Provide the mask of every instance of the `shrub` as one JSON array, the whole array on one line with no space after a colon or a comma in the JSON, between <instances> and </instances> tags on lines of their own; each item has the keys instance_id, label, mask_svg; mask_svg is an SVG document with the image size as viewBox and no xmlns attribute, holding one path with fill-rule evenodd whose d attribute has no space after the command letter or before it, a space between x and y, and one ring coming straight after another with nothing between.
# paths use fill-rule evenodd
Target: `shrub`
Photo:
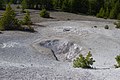
<instances>
[{"instance_id":1,"label":"shrub","mask_svg":"<svg viewBox=\"0 0 120 80\"><path fill-rule=\"evenodd\" d=\"M120 55L119 55L115 58L117 62L117 65L114 66L117 68L119 68L120 66Z\"/></svg>"},{"instance_id":2,"label":"shrub","mask_svg":"<svg viewBox=\"0 0 120 80\"><path fill-rule=\"evenodd\" d=\"M28 11L26 11L26 13L24 17L24 20L20 22L24 25L26 25L26 26L21 28L21 30L25 31L34 32L35 32L34 28L32 26L31 28L32 22L30 16L30 12Z\"/></svg>"},{"instance_id":3,"label":"shrub","mask_svg":"<svg viewBox=\"0 0 120 80\"><path fill-rule=\"evenodd\" d=\"M120 12L117 17L118 20L120 20Z\"/></svg>"},{"instance_id":4,"label":"shrub","mask_svg":"<svg viewBox=\"0 0 120 80\"><path fill-rule=\"evenodd\" d=\"M102 18L104 17L105 13L104 9L102 8L104 7L102 7L97 15L97 17Z\"/></svg>"},{"instance_id":5,"label":"shrub","mask_svg":"<svg viewBox=\"0 0 120 80\"><path fill-rule=\"evenodd\" d=\"M106 29L109 29L109 26L107 25L106 24L104 28Z\"/></svg>"},{"instance_id":6,"label":"shrub","mask_svg":"<svg viewBox=\"0 0 120 80\"><path fill-rule=\"evenodd\" d=\"M28 31L33 32L35 32L34 28L29 25L28 24L28 29L29 27Z\"/></svg>"},{"instance_id":7,"label":"shrub","mask_svg":"<svg viewBox=\"0 0 120 80\"><path fill-rule=\"evenodd\" d=\"M19 9L20 9L20 8L19 4L16 8Z\"/></svg>"},{"instance_id":8,"label":"shrub","mask_svg":"<svg viewBox=\"0 0 120 80\"><path fill-rule=\"evenodd\" d=\"M9 3L8 6L7 5L6 10L0 20L0 29L3 30L14 30L19 29L20 26L19 21L19 20L15 18L15 13L12 9Z\"/></svg>"},{"instance_id":9,"label":"shrub","mask_svg":"<svg viewBox=\"0 0 120 80\"><path fill-rule=\"evenodd\" d=\"M112 9L110 12L109 18L112 19L116 18L115 17L115 9Z\"/></svg>"},{"instance_id":10,"label":"shrub","mask_svg":"<svg viewBox=\"0 0 120 80\"><path fill-rule=\"evenodd\" d=\"M2 17L0 19L0 30L18 30L27 31L34 32L34 27L33 29L30 25L32 24L30 17L30 15L28 11L27 12L25 16L23 21L21 21L15 18L15 13L12 9L9 3L8 6L7 5L6 10ZM28 27L24 27L20 25L22 24L26 24L27 26Z\"/></svg>"},{"instance_id":11,"label":"shrub","mask_svg":"<svg viewBox=\"0 0 120 80\"><path fill-rule=\"evenodd\" d=\"M94 64L93 63L96 61L92 59L94 58L90 58L92 57L92 53L91 55L90 50L86 57L85 56L84 58L82 54L78 55L80 56L76 58L73 62L73 67L76 68L81 68L79 67L84 68L93 68L90 66Z\"/></svg>"},{"instance_id":12,"label":"shrub","mask_svg":"<svg viewBox=\"0 0 120 80\"><path fill-rule=\"evenodd\" d=\"M4 30L4 27L2 26L2 22L0 18L0 31Z\"/></svg>"},{"instance_id":13,"label":"shrub","mask_svg":"<svg viewBox=\"0 0 120 80\"><path fill-rule=\"evenodd\" d=\"M5 8L5 1L4 0L0 0L0 11L1 9L4 10Z\"/></svg>"},{"instance_id":14,"label":"shrub","mask_svg":"<svg viewBox=\"0 0 120 80\"><path fill-rule=\"evenodd\" d=\"M104 19L107 19L109 16L109 11L108 7L107 7L105 12Z\"/></svg>"},{"instance_id":15,"label":"shrub","mask_svg":"<svg viewBox=\"0 0 120 80\"><path fill-rule=\"evenodd\" d=\"M119 0L115 3L115 4L111 11L110 12L109 18L112 19L118 18L117 17L117 16L119 12Z\"/></svg>"},{"instance_id":16,"label":"shrub","mask_svg":"<svg viewBox=\"0 0 120 80\"><path fill-rule=\"evenodd\" d=\"M40 16L44 18L49 18L50 16L50 14L45 10L47 9L42 9L40 12Z\"/></svg>"},{"instance_id":17,"label":"shrub","mask_svg":"<svg viewBox=\"0 0 120 80\"><path fill-rule=\"evenodd\" d=\"M30 15L30 13L31 12L27 11L24 17L23 24L24 25L31 25L32 23Z\"/></svg>"},{"instance_id":18,"label":"shrub","mask_svg":"<svg viewBox=\"0 0 120 80\"><path fill-rule=\"evenodd\" d=\"M27 8L27 1L26 0L22 0L21 4L22 8L22 12L24 13L26 8Z\"/></svg>"},{"instance_id":19,"label":"shrub","mask_svg":"<svg viewBox=\"0 0 120 80\"><path fill-rule=\"evenodd\" d=\"M62 9L64 11L68 11L69 13L70 9L70 4L69 0L63 0ZM71 3L71 7L72 5L71 12L75 11L74 12L77 10L73 9L75 10L72 9L74 7ZM73 1L74 1L75 0L73 0Z\"/></svg>"},{"instance_id":20,"label":"shrub","mask_svg":"<svg viewBox=\"0 0 120 80\"><path fill-rule=\"evenodd\" d=\"M120 21L114 23L116 26L116 28L120 28Z\"/></svg>"}]
</instances>

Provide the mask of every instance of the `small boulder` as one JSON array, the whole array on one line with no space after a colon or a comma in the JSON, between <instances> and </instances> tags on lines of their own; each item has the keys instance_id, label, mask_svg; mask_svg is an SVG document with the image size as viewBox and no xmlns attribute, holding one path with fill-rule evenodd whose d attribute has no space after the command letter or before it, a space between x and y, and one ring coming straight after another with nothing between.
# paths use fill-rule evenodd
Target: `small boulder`
<instances>
[{"instance_id":1,"label":"small boulder","mask_svg":"<svg viewBox=\"0 0 120 80\"><path fill-rule=\"evenodd\" d=\"M107 25L106 24L104 28L106 29L109 29L109 26Z\"/></svg>"},{"instance_id":2,"label":"small boulder","mask_svg":"<svg viewBox=\"0 0 120 80\"><path fill-rule=\"evenodd\" d=\"M70 31L70 28L65 28L64 27L63 32Z\"/></svg>"},{"instance_id":3,"label":"small boulder","mask_svg":"<svg viewBox=\"0 0 120 80\"><path fill-rule=\"evenodd\" d=\"M97 26L94 26L94 28L97 28Z\"/></svg>"},{"instance_id":4,"label":"small boulder","mask_svg":"<svg viewBox=\"0 0 120 80\"><path fill-rule=\"evenodd\" d=\"M3 33L1 32L0 32L1 35Z\"/></svg>"}]
</instances>

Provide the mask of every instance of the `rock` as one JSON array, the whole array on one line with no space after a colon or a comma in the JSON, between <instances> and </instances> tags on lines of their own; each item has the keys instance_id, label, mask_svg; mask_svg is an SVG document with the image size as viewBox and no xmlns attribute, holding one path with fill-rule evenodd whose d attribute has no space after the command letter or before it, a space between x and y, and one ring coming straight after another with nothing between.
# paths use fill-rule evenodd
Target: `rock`
<instances>
[{"instance_id":1,"label":"rock","mask_svg":"<svg viewBox=\"0 0 120 80\"><path fill-rule=\"evenodd\" d=\"M69 18L66 20L71 20Z\"/></svg>"},{"instance_id":2,"label":"rock","mask_svg":"<svg viewBox=\"0 0 120 80\"><path fill-rule=\"evenodd\" d=\"M81 52L82 48L83 47L78 46L80 45L74 44L69 48L69 50L66 54L66 59L70 61L74 58Z\"/></svg>"},{"instance_id":3,"label":"rock","mask_svg":"<svg viewBox=\"0 0 120 80\"><path fill-rule=\"evenodd\" d=\"M76 57L76 55L78 55L82 49L83 48L73 42L67 41L68 40L64 40L60 39L62 40L58 39L53 39L55 40L49 40L40 42L40 45L47 48L52 49L50 50L54 53L53 54L56 59L57 60L63 61L66 60L72 61L71 60Z\"/></svg>"},{"instance_id":4,"label":"rock","mask_svg":"<svg viewBox=\"0 0 120 80\"><path fill-rule=\"evenodd\" d=\"M24 65L20 65L20 66L25 67Z\"/></svg>"},{"instance_id":5,"label":"rock","mask_svg":"<svg viewBox=\"0 0 120 80\"><path fill-rule=\"evenodd\" d=\"M33 64L30 65L33 66Z\"/></svg>"},{"instance_id":6,"label":"rock","mask_svg":"<svg viewBox=\"0 0 120 80\"><path fill-rule=\"evenodd\" d=\"M109 29L109 26L107 25L106 24L104 28L106 29Z\"/></svg>"},{"instance_id":7,"label":"rock","mask_svg":"<svg viewBox=\"0 0 120 80\"><path fill-rule=\"evenodd\" d=\"M97 26L94 26L94 28L97 28Z\"/></svg>"},{"instance_id":8,"label":"rock","mask_svg":"<svg viewBox=\"0 0 120 80\"><path fill-rule=\"evenodd\" d=\"M65 28L64 27L63 32L70 31L70 28Z\"/></svg>"},{"instance_id":9,"label":"rock","mask_svg":"<svg viewBox=\"0 0 120 80\"><path fill-rule=\"evenodd\" d=\"M1 35L3 33L1 32L0 32Z\"/></svg>"}]
</instances>

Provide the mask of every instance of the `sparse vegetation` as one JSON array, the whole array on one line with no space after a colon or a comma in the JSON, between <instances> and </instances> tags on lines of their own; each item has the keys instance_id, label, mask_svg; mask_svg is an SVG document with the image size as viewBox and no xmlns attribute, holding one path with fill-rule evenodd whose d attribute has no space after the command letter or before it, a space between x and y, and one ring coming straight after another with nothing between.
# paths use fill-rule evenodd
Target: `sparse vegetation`
<instances>
[{"instance_id":1,"label":"sparse vegetation","mask_svg":"<svg viewBox=\"0 0 120 80\"><path fill-rule=\"evenodd\" d=\"M27 1L26 0L22 0L21 4L22 8L22 12L25 13L26 11L25 10L27 7Z\"/></svg>"},{"instance_id":2,"label":"sparse vegetation","mask_svg":"<svg viewBox=\"0 0 120 80\"><path fill-rule=\"evenodd\" d=\"M24 20L22 22L23 25L27 25L21 29L25 30L24 31L36 32L35 31L33 27L31 27L32 23L30 15L30 12L28 11L26 11L26 13L24 17Z\"/></svg>"},{"instance_id":3,"label":"sparse vegetation","mask_svg":"<svg viewBox=\"0 0 120 80\"><path fill-rule=\"evenodd\" d=\"M119 55L115 58L117 62L117 65L114 66L117 68L119 68L120 66L120 55Z\"/></svg>"},{"instance_id":4,"label":"sparse vegetation","mask_svg":"<svg viewBox=\"0 0 120 80\"><path fill-rule=\"evenodd\" d=\"M97 17L102 18L104 17L105 13L104 9L102 8L104 7L102 7L97 15Z\"/></svg>"},{"instance_id":5,"label":"sparse vegetation","mask_svg":"<svg viewBox=\"0 0 120 80\"><path fill-rule=\"evenodd\" d=\"M114 23L116 26L116 28L120 29L120 21Z\"/></svg>"},{"instance_id":6,"label":"sparse vegetation","mask_svg":"<svg viewBox=\"0 0 120 80\"><path fill-rule=\"evenodd\" d=\"M117 18L117 15L119 15L119 11L120 11L119 7L120 3L119 0L118 1L117 0L115 4L114 2L114 7L111 9L109 18L113 19Z\"/></svg>"},{"instance_id":7,"label":"sparse vegetation","mask_svg":"<svg viewBox=\"0 0 120 80\"><path fill-rule=\"evenodd\" d=\"M15 8L20 9L21 7L19 5Z\"/></svg>"},{"instance_id":8,"label":"sparse vegetation","mask_svg":"<svg viewBox=\"0 0 120 80\"><path fill-rule=\"evenodd\" d=\"M118 20L120 20L120 12L117 17Z\"/></svg>"},{"instance_id":9,"label":"sparse vegetation","mask_svg":"<svg viewBox=\"0 0 120 80\"><path fill-rule=\"evenodd\" d=\"M5 9L5 4L4 0L0 0L0 10L3 9Z\"/></svg>"},{"instance_id":10,"label":"sparse vegetation","mask_svg":"<svg viewBox=\"0 0 120 80\"><path fill-rule=\"evenodd\" d=\"M26 13L24 17L23 24L24 25L31 25L32 23L30 15L30 12L28 11L26 11Z\"/></svg>"},{"instance_id":11,"label":"sparse vegetation","mask_svg":"<svg viewBox=\"0 0 120 80\"><path fill-rule=\"evenodd\" d=\"M16 16L14 10L13 11L11 7L9 3L8 5L8 7L7 5L6 10L2 17L0 19L0 30L18 30L27 31L34 32L34 28L30 26L32 23L31 19L30 18L30 14L28 10L25 16L23 21L19 20L16 18L15 19ZM22 24L27 25L27 27L23 27Z\"/></svg>"},{"instance_id":12,"label":"sparse vegetation","mask_svg":"<svg viewBox=\"0 0 120 80\"><path fill-rule=\"evenodd\" d=\"M46 11L46 9L42 9L40 12L40 16L44 18L49 18L50 16L49 12Z\"/></svg>"},{"instance_id":13,"label":"sparse vegetation","mask_svg":"<svg viewBox=\"0 0 120 80\"><path fill-rule=\"evenodd\" d=\"M26 13L24 17L24 20L20 22L22 25L25 25L21 27L20 30L25 31L35 32L34 28L32 26L31 28L32 22L30 16L30 12L28 11L26 11Z\"/></svg>"},{"instance_id":14,"label":"sparse vegetation","mask_svg":"<svg viewBox=\"0 0 120 80\"><path fill-rule=\"evenodd\" d=\"M73 67L76 68L81 68L79 67L84 68L92 68L92 66L95 61L94 59L93 61L92 55L89 51L87 55L85 58L82 54L78 55L80 56L76 58L73 62Z\"/></svg>"},{"instance_id":15,"label":"sparse vegetation","mask_svg":"<svg viewBox=\"0 0 120 80\"><path fill-rule=\"evenodd\" d=\"M69 0L63 0L62 9L64 11L68 11L69 13L70 9L70 4Z\"/></svg>"},{"instance_id":16,"label":"sparse vegetation","mask_svg":"<svg viewBox=\"0 0 120 80\"><path fill-rule=\"evenodd\" d=\"M19 29L20 26L19 21L19 20L15 18L15 14L14 9L13 11L10 5L11 4L8 4L8 7L7 5L6 10L0 20L0 29L3 30L15 30Z\"/></svg>"}]
</instances>

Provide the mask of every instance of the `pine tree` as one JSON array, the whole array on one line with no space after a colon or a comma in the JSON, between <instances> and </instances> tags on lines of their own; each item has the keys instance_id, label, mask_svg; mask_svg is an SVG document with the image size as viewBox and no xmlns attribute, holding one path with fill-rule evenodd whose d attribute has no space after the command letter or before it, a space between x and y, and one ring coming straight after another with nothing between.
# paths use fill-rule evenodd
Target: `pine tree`
<instances>
[{"instance_id":1,"label":"pine tree","mask_svg":"<svg viewBox=\"0 0 120 80\"><path fill-rule=\"evenodd\" d=\"M53 8L56 9L61 9L62 5L62 4L64 0L52 0Z\"/></svg>"},{"instance_id":2,"label":"pine tree","mask_svg":"<svg viewBox=\"0 0 120 80\"><path fill-rule=\"evenodd\" d=\"M34 9L35 2L36 4L38 2L38 0L26 0L27 2L27 8L32 9ZM22 6L22 3L21 4ZM25 4L26 4L26 3L25 2Z\"/></svg>"},{"instance_id":3,"label":"pine tree","mask_svg":"<svg viewBox=\"0 0 120 80\"><path fill-rule=\"evenodd\" d=\"M108 7L105 12L104 18L108 18L109 16L109 12Z\"/></svg>"},{"instance_id":4,"label":"pine tree","mask_svg":"<svg viewBox=\"0 0 120 80\"><path fill-rule=\"evenodd\" d=\"M24 17L23 23L24 25L28 25L32 24L32 22L30 17L30 13L31 12L27 11L25 16Z\"/></svg>"},{"instance_id":5,"label":"pine tree","mask_svg":"<svg viewBox=\"0 0 120 80\"><path fill-rule=\"evenodd\" d=\"M26 11L26 15L24 16L23 25L27 25L27 27L23 27L23 30L26 31L35 32L34 28L32 27L31 26L32 22L30 16L30 12L28 11Z\"/></svg>"},{"instance_id":6,"label":"pine tree","mask_svg":"<svg viewBox=\"0 0 120 80\"><path fill-rule=\"evenodd\" d=\"M120 20L120 12L117 17L118 20Z\"/></svg>"},{"instance_id":7,"label":"pine tree","mask_svg":"<svg viewBox=\"0 0 120 80\"><path fill-rule=\"evenodd\" d=\"M52 3L54 7L52 8L56 9L59 8L58 3L58 1L56 0L52 0Z\"/></svg>"},{"instance_id":8,"label":"pine tree","mask_svg":"<svg viewBox=\"0 0 120 80\"><path fill-rule=\"evenodd\" d=\"M105 12L103 8L103 6L100 10L100 11L97 15L97 17L103 18L105 14Z\"/></svg>"},{"instance_id":9,"label":"pine tree","mask_svg":"<svg viewBox=\"0 0 120 80\"><path fill-rule=\"evenodd\" d=\"M68 11L69 12L70 11L70 7L69 0L64 0L62 6L62 10L64 11Z\"/></svg>"},{"instance_id":10,"label":"pine tree","mask_svg":"<svg viewBox=\"0 0 120 80\"><path fill-rule=\"evenodd\" d=\"M15 0L10 0L10 3L13 4Z\"/></svg>"},{"instance_id":11,"label":"pine tree","mask_svg":"<svg viewBox=\"0 0 120 80\"><path fill-rule=\"evenodd\" d=\"M118 0L115 4L115 5L112 9L110 13L109 19L110 18L112 19L117 18L117 14L118 15L120 10L119 7L119 2Z\"/></svg>"},{"instance_id":12,"label":"pine tree","mask_svg":"<svg viewBox=\"0 0 120 80\"><path fill-rule=\"evenodd\" d=\"M70 0L70 4L71 12L77 13L78 11L79 13L80 5L81 7L79 0Z\"/></svg>"},{"instance_id":13,"label":"pine tree","mask_svg":"<svg viewBox=\"0 0 120 80\"><path fill-rule=\"evenodd\" d=\"M19 26L18 21L15 17L15 13L12 9L9 3L8 6L7 5L6 10L2 17L1 16L0 23L0 28L3 30L9 30L18 29L20 25Z\"/></svg>"},{"instance_id":14,"label":"pine tree","mask_svg":"<svg viewBox=\"0 0 120 80\"><path fill-rule=\"evenodd\" d=\"M22 8L22 12L26 12L24 11L27 7L27 1L26 0L22 0L21 4Z\"/></svg>"},{"instance_id":15,"label":"pine tree","mask_svg":"<svg viewBox=\"0 0 120 80\"><path fill-rule=\"evenodd\" d=\"M5 8L5 4L3 0L0 0L0 9L4 9Z\"/></svg>"},{"instance_id":16,"label":"pine tree","mask_svg":"<svg viewBox=\"0 0 120 80\"><path fill-rule=\"evenodd\" d=\"M110 12L110 16L109 17L110 19L114 19L115 17L115 9L113 8Z\"/></svg>"},{"instance_id":17,"label":"pine tree","mask_svg":"<svg viewBox=\"0 0 120 80\"><path fill-rule=\"evenodd\" d=\"M50 18L50 14L46 9L42 9L40 12L40 16L44 18Z\"/></svg>"},{"instance_id":18,"label":"pine tree","mask_svg":"<svg viewBox=\"0 0 120 80\"><path fill-rule=\"evenodd\" d=\"M96 15L97 11L97 0L89 0L89 12L87 12L91 15Z\"/></svg>"},{"instance_id":19,"label":"pine tree","mask_svg":"<svg viewBox=\"0 0 120 80\"><path fill-rule=\"evenodd\" d=\"M74 59L73 63L73 67L76 68L81 68L79 67L84 68L92 68L92 66L95 61L92 57L92 56L91 52L88 52L88 53L85 58L82 54L78 55L80 56L78 57L75 59Z\"/></svg>"}]
</instances>

